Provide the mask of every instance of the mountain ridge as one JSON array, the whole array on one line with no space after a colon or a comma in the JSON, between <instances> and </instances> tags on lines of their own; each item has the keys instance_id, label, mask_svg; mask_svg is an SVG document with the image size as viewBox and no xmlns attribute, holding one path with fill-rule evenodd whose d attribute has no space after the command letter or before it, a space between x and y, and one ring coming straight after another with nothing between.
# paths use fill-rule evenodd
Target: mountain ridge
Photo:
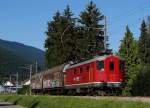
<instances>
[{"instance_id":1,"label":"mountain ridge","mask_svg":"<svg viewBox=\"0 0 150 108\"><path fill-rule=\"evenodd\" d=\"M19 80L21 80L25 79L29 77L29 70L21 68L24 67L26 65L32 64L33 66L33 73L35 70L35 62L37 59L38 63L38 70L40 71L45 68L45 59L44 61L45 52L40 49L30 46L17 42L9 41L0 39L0 82L4 81L5 80L9 80L10 75L13 75L17 73L18 71L19 75ZM15 77L12 77L12 79L14 78L15 80Z\"/></svg>"},{"instance_id":2,"label":"mountain ridge","mask_svg":"<svg viewBox=\"0 0 150 108\"><path fill-rule=\"evenodd\" d=\"M16 55L28 60L29 61L33 63L37 60L40 65L43 66L45 63L44 57L45 53L43 50L27 45L17 42L4 40L0 39L0 46L5 49L15 54L16 54Z\"/></svg>"}]
</instances>

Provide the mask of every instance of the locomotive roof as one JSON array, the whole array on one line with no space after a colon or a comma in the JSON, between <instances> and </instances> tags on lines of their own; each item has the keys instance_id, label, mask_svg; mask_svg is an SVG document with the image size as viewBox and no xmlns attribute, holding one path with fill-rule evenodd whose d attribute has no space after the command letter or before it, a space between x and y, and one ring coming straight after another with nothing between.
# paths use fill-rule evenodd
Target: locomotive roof
<instances>
[{"instance_id":1,"label":"locomotive roof","mask_svg":"<svg viewBox=\"0 0 150 108\"><path fill-rule=\"evenodd\" d=\"M107 57L111 55L105 55L103 56L99 56L89 60L86 60L86 61L75 64L68 67L67 69L70 69L84 64L87 64L94 61L99 60L99 61L103 60Z\"/></svg>"},{"instance_id":2,"label":"locomotive roof","mask_svg":"<svg viewBox=\"0 0 150 108\"><path fill-rule=\"evenodd\" d=\"M105 55L101 56L98 56L92 59L84 61L85 62L81 62L73 65L68 66L66 69L70 69L81 65L87 64L94 61L99 60L100 61L106 59L107 57L114 56L118 58L123 60L123 59L116 55Z\"/></svg>"}]
</instances>

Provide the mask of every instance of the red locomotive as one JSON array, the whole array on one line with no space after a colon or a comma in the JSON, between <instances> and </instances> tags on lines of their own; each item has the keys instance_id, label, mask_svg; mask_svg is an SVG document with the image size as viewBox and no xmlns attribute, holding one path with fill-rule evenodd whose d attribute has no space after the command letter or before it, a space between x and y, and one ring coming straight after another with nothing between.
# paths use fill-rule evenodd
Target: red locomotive
<instances>
[{"instance_id":1,"label":"red locomotive","mask_svg":"<svg viewBox=\"0 0 150 108\"><path fill-rule=\"evenodd\" d=\"M73 95L78 93L83 94L95 93L99 94L103 93L107 93L114 90L121 90L122 86L123 88L125 69L124 64L124 60L119 57L120 56L112 55L113 54L110 55L98 56L92 59L82 62L74 64L62 65L48 70L48 71L41 73L38 74L40 75L34 75L32 78L31 83L33 92L40 93L38 92L49 93L54 93L54 92L58 94L73 94ZM40 83L42 85L39 87ZM36 80L38 79L39 77L39 80ZM38 87L35 86L37 85Z\"/></svg>"}]
</instances>

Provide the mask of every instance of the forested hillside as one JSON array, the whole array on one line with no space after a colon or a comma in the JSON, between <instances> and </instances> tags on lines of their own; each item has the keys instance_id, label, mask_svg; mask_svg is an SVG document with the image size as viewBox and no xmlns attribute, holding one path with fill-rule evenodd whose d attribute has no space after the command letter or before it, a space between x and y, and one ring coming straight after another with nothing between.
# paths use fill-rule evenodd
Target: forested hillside
<instances>
[{"instance_id":1,"label":"forested hillside","mask_svg":"<svg viewBox=\"0 0 150 108\"><path fill-rule=\"evenodd\" d=\"M33 65L33 69L34 71L35 64L35 60L39 61L38 62L38 69L44 68L44 51L40 50L36 48L30 47L16 42L12 42L8 41L0 40L0 80L1 82L9 79L10 75L12 78L12 80L16 78L16 75L15 75L18 71L19 75L19 80L22 80L29 77L29 70L21 68L24 67L26 65L32 64Z\"/></svg>"},{"instance_id":2,"label":"forested hillside","mask_svg":"<svg viewBox=\"0 0 150 108\"><path fill-rule=\"evenodd\" d=\"M18 71L22 77L21 66L23 66L25 64L30 63L30 62L25 60L20 57L17 56L11 52L1 47L0 48L0 79L1 81L5 81L5 80L9 79L10 75L15 75Z\"/></svg>"},{"instance_id":3,"label":"forested hillside","mask_svg":"<svg viewBox=\"0 0 150 108\"><path fill-rule=\"evenodd\" d=\"M0 47L1 47L13 53L18 56L22 57L22 58L27 60L28 61L29 61L33 63L37 60L40 66L44 64L44 51L41 50L30 46L25 45L20 43L14 42L3 40L0 39Z\"/></svg>"}]
</instances>

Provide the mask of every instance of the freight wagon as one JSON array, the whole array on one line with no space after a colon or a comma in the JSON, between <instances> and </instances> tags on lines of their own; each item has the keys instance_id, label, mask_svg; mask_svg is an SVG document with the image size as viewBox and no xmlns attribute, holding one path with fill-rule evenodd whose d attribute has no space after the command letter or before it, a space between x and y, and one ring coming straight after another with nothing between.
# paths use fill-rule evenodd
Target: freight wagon
<instances>
[{"instance_id":1,"label":"freight wagon","mask_svg":"<svg viewBox=\"0 0 150 108\"><path fill-rule=\"evenodd\" d=\"M32 76L31 81L31 83L32 91L36 93L49 93L49 94L53 91L57 90L60 91L64 86L64 75L63 70L65 65L63 64L64 65L57 66L42 72Z\"/></svg>"}]
</instances>

